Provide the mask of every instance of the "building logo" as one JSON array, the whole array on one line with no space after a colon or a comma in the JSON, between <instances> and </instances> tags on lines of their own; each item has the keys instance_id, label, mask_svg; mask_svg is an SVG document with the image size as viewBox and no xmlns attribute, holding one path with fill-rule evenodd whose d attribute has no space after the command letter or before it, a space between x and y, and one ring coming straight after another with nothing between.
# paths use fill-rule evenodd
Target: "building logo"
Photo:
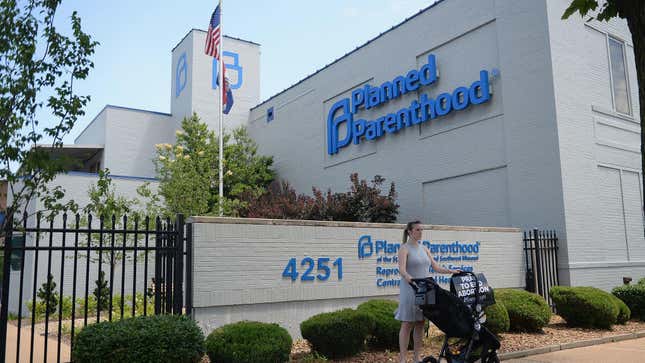
<instances>
[{"instance_id":1,"label":"building logo","mask_svg":"<svg viewBox=\"0 0 645 363\"><path fill-rule=\"evenodd\" d=\"M413 126L448 114L452 111L464 110L470 106L484 103L490 100L492 94L489 79L489 73L485 70L480 71L480 78L468 87L462 86L457 88L451 93L443 93L432 99L423 93L418 100L412 101L409 106L373 120L354 119L355 115L362 109L367 110L381 105L398 98L407 93L416 91L422 86L428 86L436 83L439 78L435 55L430 54L427 59L427 63L418 70L412 69L405 76L401 75L376 87L369 85L353 90L350 98L345 98L335 103L329 111L327 119L327 152L331 155L335 154L352 142L357 145L364 140L375 140L386 134L396 133L404 128ZM343 130L344 137L340 136Z\"/></svg>"},{"instance_id":2,"label":"building logo","mask_svg":"<svg viewBox=\"0 0 645 363\"><path fill-rule=\"evenodd\" d=\"M361 236L358 240L358 255L359 259L363 259L369 257L373 254L374 249L373 244L371 240L371 236L367 235L363 235L365 236Z\"/></svg>"},{"instance_id":3,"label":"building logo","mask_svg":"<svg viewBox=\"0 0 645 363\"><path fill-rule=\"evenodd\" d=\"M235 83L229 84L229 88L233 90L238 89L243 85L243 68L240 64L239 55L238 53L228 51L224 51L223 54L224 58L228 58L232 60L232 63L224 63L226 71L226 76L231 82L235 79ZM212 89L217 89L218 85L218 62L216 58L213 58L212 67Z\"/></svg>"},{"instance_id":4,"label":"building logo","mask_svg":"<svg viewBox=\"0 0 645 363\"><path fill-rule=\"evenodd\" d=\"M175 73L175 97L179 97L179 96L185 87L187 82L187 67L186 54L185 52L181 54L178 60Z\"/></svg>"}]
</instances>

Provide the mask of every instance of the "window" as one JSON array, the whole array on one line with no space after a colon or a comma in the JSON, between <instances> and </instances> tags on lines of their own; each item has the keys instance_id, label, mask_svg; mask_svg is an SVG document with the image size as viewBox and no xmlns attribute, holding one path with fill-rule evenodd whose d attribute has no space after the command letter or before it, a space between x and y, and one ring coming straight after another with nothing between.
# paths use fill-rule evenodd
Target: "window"
<instances>
[{"instance_id":1,"label":"window","mask_svg":"<svg viewBox=\"0 0 645 363\"><path fill-rule=\"evenodd\" d=\"M627 73L625 57L625 47L623 42L612 37L608 37L608 43L610 63L610 77L612 85L613 104L616 112L631 115L631 108L629 96L629 86L627 77Z\"/></svg>"}]
</instances>

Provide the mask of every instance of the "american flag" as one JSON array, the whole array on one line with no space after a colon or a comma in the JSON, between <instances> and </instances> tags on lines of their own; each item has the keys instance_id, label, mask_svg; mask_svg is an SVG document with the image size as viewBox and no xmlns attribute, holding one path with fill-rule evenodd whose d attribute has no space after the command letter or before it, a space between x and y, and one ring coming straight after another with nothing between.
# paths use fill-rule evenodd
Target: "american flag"
<instances>
[{"instance_id":1,"label":"american flag","mask_svg":"<svg viewBox=\"0 0 645 363\"><path fill-rule=\"evenodd\" d=\"M219 59L218 49L221 42L221 38L220 17L221 15L220 6L218 5L212 14L209 24L205 48L205 54Z\"/></svg>"}]
</instances>

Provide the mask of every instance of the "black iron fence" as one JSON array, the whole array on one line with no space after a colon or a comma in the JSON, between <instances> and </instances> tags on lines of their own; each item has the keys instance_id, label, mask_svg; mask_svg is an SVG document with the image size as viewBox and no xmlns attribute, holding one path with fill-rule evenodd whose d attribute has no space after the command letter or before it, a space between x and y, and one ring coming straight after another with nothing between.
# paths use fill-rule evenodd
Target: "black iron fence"
<instances>
[{"instance_id":1,"label":"black iron fence","mask_svg":"<svg viewBox=\"0 0 645 363\"><path fill-rule=\"evenodd\" d=\"M526 290L542 295L552 308L555 308L549 294L550 287L559 285L557 252L558 248L557 244L558 240L555 231L542 231L535 229L524 233L524 247L526 266Z\"/></svg>"},{"instance_id":2,"label":"black iron fence","mask_svg":"<svg viewBox=\"0 0 645 363\"><path fill-rule=\"evenodd\" d=\"M0 314L0 362L34 360L35 353L51 361L61 361L61 356L71 356L74 335L84 327L95 322L116 320L139 315L164 314L189 314L192 310L191 259L191 225L185 225L183 215L178 215L175 220L156 218L95 218L91 215L67 215L46 219L38 214L31 218L24 216L22 227L7 231L4 249L4 268ZM16 337L16 341L6 339L9 328Z\"/></svg>"}]
</instances>

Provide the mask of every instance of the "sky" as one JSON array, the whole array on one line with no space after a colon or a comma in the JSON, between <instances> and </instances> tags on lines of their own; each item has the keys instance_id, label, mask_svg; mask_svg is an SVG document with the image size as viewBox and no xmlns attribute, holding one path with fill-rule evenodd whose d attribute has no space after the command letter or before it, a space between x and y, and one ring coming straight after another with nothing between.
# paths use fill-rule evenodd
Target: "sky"
<instances>
[{"instance_id":1,"label":"sky","mask_svg":"<svg viewBox=\"0 0 645 363\"><path fill-rule=\"evenodd\" d=\"M170 113L171 65L171 50L193 28L206 30L210 16L217 3L212 0L182 1L120 0L104 1L64 0L57 14L57 23L64 28L72 11L77 11L81 17L83 29L100 43L93 57L95 66L87 79L78 83L77 93L92 96L86 108L86 115L80 118L72 132L63 140L69 144L99 112L106 104ZM266 99L292 85L431 4L435 0L341 0L315 1L277 0L271 1L249 0L226 0L223 4L223 28L226 35L261 44L261 101Z\"/></svg>"}]
</instances>

